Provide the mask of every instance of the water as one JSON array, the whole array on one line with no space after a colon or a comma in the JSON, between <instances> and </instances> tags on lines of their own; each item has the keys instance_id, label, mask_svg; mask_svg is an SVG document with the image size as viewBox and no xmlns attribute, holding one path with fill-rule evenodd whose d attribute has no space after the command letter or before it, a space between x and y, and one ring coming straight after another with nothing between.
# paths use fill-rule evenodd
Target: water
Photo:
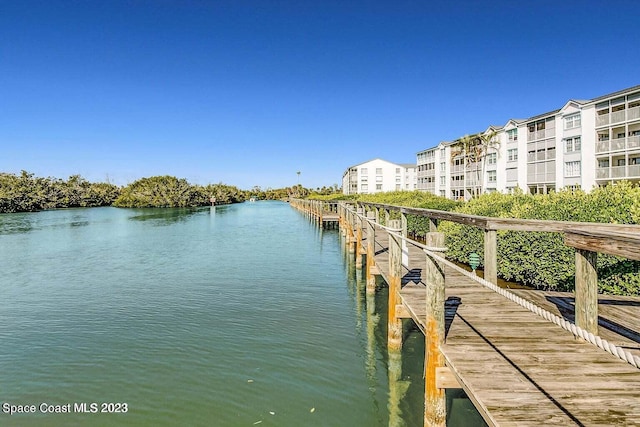
<instances>
[{"instance_id":1,"label":"water","mask_svg":"<svg viewBox=\"0 0 640 427\"><path fill-rule=\"evenodd\" d=\"M36 414L0 415L0 424L10 426L66 426L70 425L191 426L422 426L423 383L422 376L423 338L419 332L408 331L402 360L387 360L385 292L365 300L363 279L356 274L335 230L323 232L284 202L260 202L200 209L135 209L97 208L0 215L0 405L36 405ZM40 413L42 402L72 413ZM87 413L77 412L85 402Z\"/></svg>"}]
</instances>

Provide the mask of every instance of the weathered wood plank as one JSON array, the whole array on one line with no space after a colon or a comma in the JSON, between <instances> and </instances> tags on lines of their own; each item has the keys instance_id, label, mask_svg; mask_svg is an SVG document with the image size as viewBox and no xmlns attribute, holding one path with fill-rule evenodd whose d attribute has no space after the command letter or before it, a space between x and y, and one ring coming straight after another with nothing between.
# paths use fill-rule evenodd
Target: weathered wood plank
<instances>
[{"instance_id":1,"label":"weathered wood plank","mask_svg":"<svg viewBox=\"0 0 640 427\"><path fill-rule=\"evenodd\" d=\"M593 227L588 229L584 228L573 228L566 230L564 237L564 241L566 245L579 249L588 251L605 253L619 256L635 260L640 260L640 232L621 232L604 231L600 228Z\"/></svg>"}]
</instances>

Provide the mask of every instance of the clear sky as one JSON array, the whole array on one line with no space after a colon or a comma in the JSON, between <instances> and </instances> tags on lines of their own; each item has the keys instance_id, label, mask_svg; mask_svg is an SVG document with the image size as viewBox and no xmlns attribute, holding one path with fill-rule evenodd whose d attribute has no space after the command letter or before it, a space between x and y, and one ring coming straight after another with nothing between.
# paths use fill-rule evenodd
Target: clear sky
<instances>
[{"instance_id":1,"label":"clear sky","mask_svg":"<svg viewBox=\"0 0 640 427\"><path fill-rule=\"evenodd\" d=\"M343 171L349 166L379 157L397 163L415 163L417 152L442 142L485 129L490 124L503 125L511 118L525 118L560 108L570 99L589 99L640 84L640 0L435 1L285 0L102 0L66 1L0 0L0 171L18 173L23 169L38 175L64 178L77 173L92 181L109 181L123 185L145 176L170 174L201 184L222 182L245 189L255 186L278 188L297 184L300 170L300 183L306 187L340 184Z\"/></svg>"}]
</instances>

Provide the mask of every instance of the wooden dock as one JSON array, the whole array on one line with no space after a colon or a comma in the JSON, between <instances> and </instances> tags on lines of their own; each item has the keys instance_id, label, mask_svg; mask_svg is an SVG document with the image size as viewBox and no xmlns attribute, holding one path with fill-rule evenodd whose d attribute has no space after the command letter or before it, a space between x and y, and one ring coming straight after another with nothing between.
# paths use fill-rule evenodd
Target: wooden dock
<instances>
[{"instance_id":1,"label":"wooden dock","mask_svg":"<svg viewBox=\"0 0 640 427\"><path fill-rule=\"evenodd\" d=\"M617 357L537 314L488 287L491 283L470 277L455 264L429 260L422 246L402 236L402 221L385 221L385 227L379 226L379 213L345 206L339 219L356 259L356 264L366 268L368 279L367 292L375 291L371 276L380 275L389 286L389 350L393 351L401 348L402 328L398 329L400 319L411 319L424 334L426 342L425 367L425 425L445 425L446 419L442 406L445 388L463 388L489 426L608 426L613 425L640 426L640 369L635 365L640 359L640 298L597 296L595 319L580 320L585 326L595 322L598 337L615 346L630 362ZM576 305L579 313L585 303L579 294L517 289L500 291L521 298L567 323L576 321ZM433 313L434 302L439 299L431 294L441 273L444 294ZM438 316L443 317L441 338L434 323ZM441 271L434 277L430 265L437 265Z\"/></svg>"},{"instance_id":2,"label":"wooden dock","mask_svg":"<svg viewBox=\"0 0 640 427\"><path fill-rule=\"evenodd\" d=\"M295 207L303 212L311 219L323 228L337 228L339 224L338 203L321 203L323 204L315 203L311 200L299 199L292 199L290 202L291 206Z\"/></svg>"}]
</instances>

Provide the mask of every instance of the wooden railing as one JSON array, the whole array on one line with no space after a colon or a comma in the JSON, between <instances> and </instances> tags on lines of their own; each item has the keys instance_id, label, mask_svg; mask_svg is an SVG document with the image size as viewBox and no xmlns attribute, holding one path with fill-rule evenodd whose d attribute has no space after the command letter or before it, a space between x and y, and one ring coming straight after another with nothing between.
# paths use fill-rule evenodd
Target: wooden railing
<instances>
[{"instance_id":1,"label":"wooden railing","mask_svg":"<svg viewBox=\"0 0 640 427\"><path fill-rule=\"evenodd\" d=\"M592 333L597 334L597 273L595 267L598 253L616 255L640 261L640 225L629 225L543 220L503 218L489 217L435 210L365 202L357 202L356 206L368 210L373 210L377 219L382 211L388 222L391 212L399 212L401 218L402 234L407 237L407 215L421 216L429 219L429 231L437 232L438 221L449 221L475 227L484 231L484 279L497 285L497 231L502 230L530 232L550 232L563 233L565 244L575 248L576 282L575 296L576 312L576 325Z\"/></svg>"}]
</instances>

